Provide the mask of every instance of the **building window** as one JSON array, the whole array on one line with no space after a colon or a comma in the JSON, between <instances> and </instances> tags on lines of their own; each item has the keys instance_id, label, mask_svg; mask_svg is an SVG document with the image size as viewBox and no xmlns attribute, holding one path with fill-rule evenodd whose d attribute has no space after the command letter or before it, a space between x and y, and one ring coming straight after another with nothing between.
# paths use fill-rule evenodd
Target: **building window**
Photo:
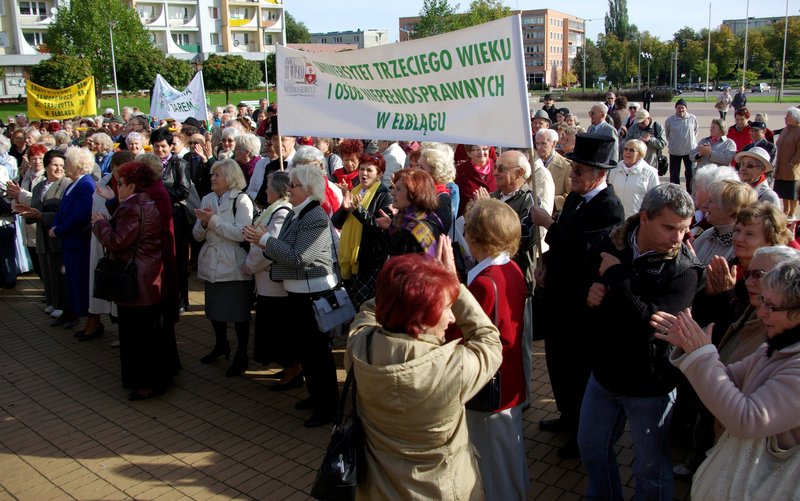
<instances>
[{"instance_id":1,"label":"building window","mask_svg":"<svg viewBox=\"0 0 800 501\"><path fill-rule=\"evenodd\" d=\"M28 44L32 46L37 47L45 43L45 37L46 39L45 33L41 32L25 32L24 37Z\"/></svg>"},{"instance_id":2,"label":"building window","mask_svg":"<svg viewBox=\"0 0 800 501\"><path fill-rule=\"evenodd\" d=\"M219 12L217 7L209 7L209 18L213 20L219 19Z\"/></svg>"},{"instance_id":3,"label":"building window","mask_svg":"<svg viewBox=\"0 0 800 501\"><path fill-rule=\"evenodd\" d=\"M237 20L241 20L250 19L251 17L249 14L247 9L241 8L234 8L236 9L231 9L230 14L231 19Z\"/></svg>"},{"instance_id":4,"label":"building window","mask_svg":"<svg viewBox=\"0 0 800 501\"><path fill-rule=\"evenodd\" d=\"M354 41L356 42L360 42L360 36L356 35L354 37Z\"/></svg>"},{"instance_id":5,"label":"building window","mask_svg":"<svg viewBox=\"0 0 800 501\"><path fill-rule=\"evenodd\" d=\"M264 33L264 44L268 46L274 45L273 35L268 33Z\"/></svg>"},{"instance_id":6,"label":"building window","mask_svg":"<svg viewBox=\"0 0 800 501\"><path fill-rule=\"evenodd\" d=\"M20 15L47 16L47 7L45 2L32 2L24 1L19 3L19 7Z\"/></svg>"},{"instance_id":7,"label":"building window","mask_svg":"<svg viewBox=\"0 0 800 501\"><path fill-rule=\"evenodd\" d=\"M334 37L334 43L343 43L342 41L342 37Z\"/></svg>"},{"instance_id":8,"label":"building window","mask_svg":"<svg viewBox=\"0 0 800 501\"><path fill-rule=\"evenodd\" d=\"M173 33L172 36L174 42L178 45L186 45L191 44L190 37L191 36L187 33Z\"/></svg>"},{"instance_id":9,"label":"building window","mask_svg":"<svg viewBox=\"0 0 800 501\"><path fill-rule=\"evenodd\" d=\"M213 45L219 45L220 43L219 33L210 33L210 43Z\"/></svg>"}]
</instances>

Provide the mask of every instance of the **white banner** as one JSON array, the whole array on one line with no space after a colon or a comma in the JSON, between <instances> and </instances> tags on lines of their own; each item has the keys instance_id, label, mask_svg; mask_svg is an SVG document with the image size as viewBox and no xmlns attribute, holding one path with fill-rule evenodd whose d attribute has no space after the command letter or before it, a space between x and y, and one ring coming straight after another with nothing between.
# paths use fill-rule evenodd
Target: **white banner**
<instances>
[{"instance_id":1,"label":"white banner","mask_svg":"<svg viewBox=\"0 0 800 501\"><path fill-rule=\"evenodd\" d=\"M470 28L432 37L360 50L327 54L315 54L277 46L276 61L280 134L372 139L431 141L516 147L532 147L532 142L520 18L516 15Z\"/></svg>"},{"instance_id":2,"label":"white banner","mask_svg":"<svg viewBox=\"0 0 800 501\"><path fill-rule=\"evenodd\" d=\"M185 121L188 117L193 117L202 122L208 119L207 114L205 90L202 75L202 71L198 71L192 80L184 91L179 91L173 88L159 73L156 78L151 100L150 116L160 119L171 118L180 121Z\"/></svg>"}]
</instances>

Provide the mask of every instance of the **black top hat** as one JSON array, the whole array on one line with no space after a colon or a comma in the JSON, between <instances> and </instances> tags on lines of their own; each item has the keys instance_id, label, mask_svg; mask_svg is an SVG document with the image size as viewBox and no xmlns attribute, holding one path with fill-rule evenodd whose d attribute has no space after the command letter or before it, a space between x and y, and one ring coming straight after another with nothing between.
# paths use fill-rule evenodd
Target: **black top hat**
<instances>
[{"instance_id":1,"label":"black top hat","mask_svg":"<svg viewBox=\"0 0 800 501\"><path fill-rule=\"evenodd\" d=\"M602 169L612 169L617 166L613 163L612 157L616 144L613 138L603 135L584 133L578 133L576 137L575 147L572 153L567 154L566 157L574 162Z\"/></svg>"},{"instance_id":2,"label":"black top hat","mask_svg":"<svg viewBox=\"0 0 800 501\"><path fill-rule=\"evenodd\" d=\"M749 125L751 129L765 129L767 128L765 123L764 122L756 121L750 121Z\"/></svg>"},{"instance_id":3,"label":"black top hat","mask_svg":"<svg viewBox=\"0 0 800 501\"><path fill-rule=\"evenodd\" d=\"M191 126L199 129L203 127L199 120L193 117L189 117L182 123L185 125Z\"/></svg>"}]
</instances>

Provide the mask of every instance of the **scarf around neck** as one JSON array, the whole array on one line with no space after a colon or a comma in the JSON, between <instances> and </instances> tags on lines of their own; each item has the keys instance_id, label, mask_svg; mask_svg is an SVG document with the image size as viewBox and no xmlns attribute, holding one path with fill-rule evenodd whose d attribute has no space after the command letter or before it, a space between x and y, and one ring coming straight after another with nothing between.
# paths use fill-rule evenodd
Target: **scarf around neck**
<instances>
[{"instance_id":1,"label":"scarf around neck","mask_svg":"<svg viewBox=\"0 0 800 501\"><path fill-rule=\"evenodd\" d=\"M353 180L357 178L359 172L358 168L350 173L346 172L344 168L336 169L333 174L336 179L336 183L339 184L346 183L348 191L352 189L354 185Z\"/></svg>"},{"instance_id":2,"label":"scarf around neck","mask_svg":"<svg viewBox=\"0 0 800 501\"><path fill-rule=\"evenodd\" d=\"M423 253L428 254L435 257L436 249L436 236L425 221L429 218L437 218L436 214L426 212L412 207L408 207L398 212L393 221L392 235L402 230L408 231L415 239L420 246Z\"/></svg>"},{"instance_id":3,"label":"scarf around neck","mask_svg":"<svg viewBox=\"0 0 800 501\"><path fill-rule=\"evenodd\" d=\"M796 326L773 337L767 339L767 357L770 358L775 351L779 351L800 342L800 326Z\"/></svg>"},{"instance_id":4,"label":"scarf around neck","mask_svg":"<svg viewBox=\"0 0 800 501\"><path fill-rule=\"evenodd\" d=\"M358 259L363 232L363 225L351 212L346 219L341 232L339 244L339 266L342 279L348 279L359 273L358 264ZM366 190L360 202L359 206L365 209L369 207L377 191L381 184L380 180L376 180L370 188ZM356 186L350 191L353 196L358 195L361 191L361 186Z\"/></svg>"}]
</instances>

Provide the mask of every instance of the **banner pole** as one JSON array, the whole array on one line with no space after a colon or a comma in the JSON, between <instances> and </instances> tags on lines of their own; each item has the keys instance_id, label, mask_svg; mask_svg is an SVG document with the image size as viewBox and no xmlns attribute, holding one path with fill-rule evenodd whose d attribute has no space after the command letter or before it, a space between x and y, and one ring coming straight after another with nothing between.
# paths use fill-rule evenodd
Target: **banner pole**
<instances>
[{"instance_id":1,"label":"banner pole","mask_svg":"<svg viewBox=\"0 0 800 501\"><path fill-rule=\"evenodd\" d=\"M282 138L280 134L278 134L279 145L279 149L278 153L279 153L280 166L280 170L282 171L286 170L284 168L284 160L282 150Z\"/></svg>"}]
</instances>

